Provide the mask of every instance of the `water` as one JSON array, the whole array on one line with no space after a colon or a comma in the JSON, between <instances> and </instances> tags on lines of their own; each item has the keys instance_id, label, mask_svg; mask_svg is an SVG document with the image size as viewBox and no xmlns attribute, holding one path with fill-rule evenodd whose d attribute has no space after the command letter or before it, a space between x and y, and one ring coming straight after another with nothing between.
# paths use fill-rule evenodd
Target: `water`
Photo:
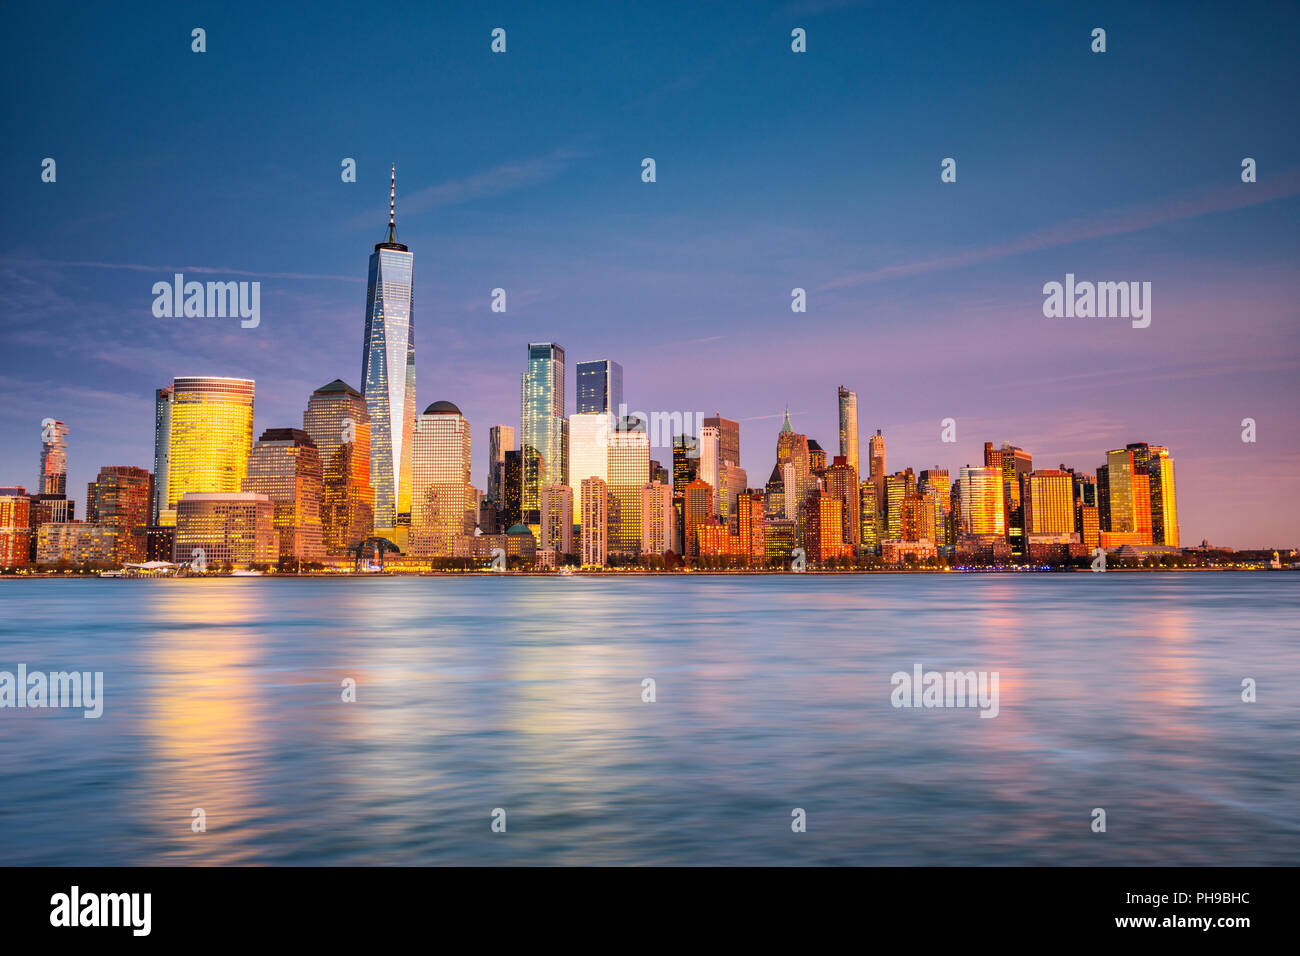
<instances>
[{"instance_id":1,"label":"water","mask_svg":"<svg viewBox=\"0 0 1300 956\"><path fill-rule=\"evenodd\" d=\"M0 864L1300 864L1300 575L1288 573L1078 574L1023 575L709 576L0 581L0 670L103 670L107 697L101 719L84 719L79 710L0 710ZM920 662L926 669L999 671L1000 715L989 720L970 709L894 709L889 675ZM1242 677L1257 679L1259 702L1241 702ZM1090 831L1094 807L1107 810L1107 833ZM791 832L794 807L807 811L807 833ZM506 810L507 833L491 832L493 808ZM191 832L192 809L206 811L207 833ZM656 679L657 702L641 702L644 677ZM358 701L343 703L340 683L356 679Z\"/></svg>"}]
</instances>

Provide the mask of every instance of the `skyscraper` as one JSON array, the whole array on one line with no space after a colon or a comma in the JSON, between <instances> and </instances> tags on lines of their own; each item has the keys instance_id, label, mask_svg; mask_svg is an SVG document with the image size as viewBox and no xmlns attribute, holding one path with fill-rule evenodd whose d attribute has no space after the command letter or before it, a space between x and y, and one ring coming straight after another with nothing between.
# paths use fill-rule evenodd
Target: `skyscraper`
<instances>
[{"instance_id":1,"label":"skyscraper","mask_svg":"<svg viewBox=\"0 0 1300 956\"><path fill-rule=\"evenodd\" d=\"M40 465L38 493L44 495L66 496L68 436L69 432L68 426L62 421L46 418L42 423Z\"/></svg>"},{"instance_id":2,"label":"skyscraper","mask_svg":"<svg viewBox=\"0 0 1300 956\"><path fill-rule=\"evenodd\" d=\"M843 526L842 540L856 552L860 545L861 527L861 499L858 475L855 467L849 463L845 455L840 455L835 457L825 476L826 490L830 495L841 502L841 511Z\"/></svg>"},{"instance_id":3,"label":"skyscraper","mask_svg":"<svg viewBox=\"0 0 1300 956\"><path fill-rule=\"evenodd\" d=\"M699 466L699 478L708 483L713 490L712 514L716 516L720 513L720 487L719 472L722 461L719 429L715 426L704 425L699 436L700 449Z\"/></svg>"},{"instance_id":4,"label":"skyscraper","mask_svg":"<svg viewBox=\"0 0 1300 956\"><path fill-rule=\"evenodd\" d=\"M170 452L171 413L173 397L173 389L171 385L155 390L155 424L153 473L154 485L150 521L150 526L159 526L160 516L168 507L168 464Z\"/></svg>"},{"instance_id":5,"label":"skyscraper","mask_svg":"<svg viewBox=\"0 0 1300 956\"><path fill-rule=\"evenodd\" d=\"M323 544L328 553L339 553L356 546L373 532L374 489L371 485L371 427L368 407L360 393L339 378L313 391L303 416L303 428L316 445L321 462L323 486L321 512Z\"/></svg>"},{"instance_id":6,"label":"skyscraper","mask_svg":"<svg viewBox=\"0 0 1300 956\"><path fill-rule=\"evenodd\" d=\"M31 537L31 518L32 498L27 495L25 487L0 487L0 568L14 568L27 566L30 559Z\"/></svg>"},{"instance_id":7,"label":"skyscraper","mask_svg":"<svg viewBox=\"0 0 1300 956\"><path fill-rule=\"evenodd\" d=\"M540 489L551 483L568 484L568 421L565 416L565 350L556 343L529 343L528 348L528 368L521 378L521 410L523 469L522 509L524 523L540 528Z\"/></svg>"},{"instance_id":8,"label":"skyscraper","mask_svg":"<svg viewBox=\"0 0 1300 956\"><path fill-rule=\"evenodd\" d=\"M869 437L869 477L874 478L886 474L886 444L880 429L877 429L876 434Z\"/></svg>"},{"instance_id":9,"label":"skyscraper","mask_svg":"<svg viewBox=\"0 0 1300 956\"><path fill-rule=\"evenodd\" d=\"M506 452L515 450L515 427L503 424L496 424L489 429L489 459L487 481L487 498L499 508L503 500L501 484L504 476L504 465Z\"/></svg>"},{"instance_id":10,"label":"skyscraper","mask_svg":"<svg viewBox=\"0 0 1300 956\"><path fill-rule=\"evenodd\" d=\"M395 163L390 188L390 217L387 240L377 243L369 260L361 390L370 414L371 434L370 462L371 484L375 491L374 522L376 535L390 538L400 548L405 547L411 516L412 474L412 445L416 407L416 376L413 308L413 257L407 246L397 241L395 226Z\"/></svg>"},{"instance_id":11,"label":"skyscraper","mask_svg":"<svg viewBox=\"0 0 1300 956\"><path fill-rule=\"evenodd\" d=\"M114 558L119 561L144 561L146 557L145 529L151 521L151 509L154 498L152 475L144 469L131 466L105 466L100 469L96 481L89 483L87 491L87 522L111 525L117 529Z\"/></svg>"},{"instance_id":12,"label":"skyscraper","mask_svg":"<svg viewBox=\"0 0 1300 956\"><path fill-rule=\"evenodd\" d=\"M1175 489L1174 462L1166 446L1151 446L1147 466L1150 488L1152 527L1152 542L1159 545L1179 546L1180 540Z\"/></svg>"},{"instance_id":13,"label":"skyscraper","mask_svg":"<svg viewBox=\"0 0 1300 956\"><path fill-rule=\"evenodd\" d=\"M715 416L703 418L702 427L713 427L716 431L718 442L718 453L719 461L723 463L730 462L736 466L740 466L740 427L738 422L721 416L719 412Z\"/></svg>"},{"instance_id":14,"label":"skyscraper","mask_svg":"<svg viewBox=\"0 0 1300 956\"><path fill-rule=\"evenodd\" d=\"M576 364L577 379L576 386L577 402L576 413L607 413L618 415L623 401L623 369L619 363L607 359L598 361L582 362Z\"/></svg>"},{"instance_id":15,"label":"skyscraper","mask_svg":"<svg viewBox=\"0 0 1300 956\"><path fill-rule=\"evenodd\" d=\"M661 555L673 547L675 535L675 514L672 502L672 490L670 486L658 481L651 481L642 486L641 517L641 551L646 554Z\"/></svg>"},{"instance_id":16,"label":"skyscraper","mask_svg":"<svg viewBox=\"0 0 1300 956\"><path fill-rule=\"evenodd\" d=\"M607 555L608 492L605 482L599 478L583 478L580 485L582 517L581 526L581 564L585 567L604 567Z\"/></svg>"},{"instance_id":17,"label":"skyscraper","mask_svg":"<svg viewBox=\"0 0 1300 956\"><path fill-rule=\"evenodd\" d=\"M1056 468L1032 471L1024 480L1024 509L1025 529L1026 535L1055 535L1075 532L1075 512L1072 475Z\"/></svg>"},{"instance_id":18,"label":"skyscraper","mask_svg":"<svg viewBox=\"0 0 1300 956\"><path fill-rule=\"evenodd\" d=\"M697 436L688 435L683 433L674 437L673 450L673 486L675 495L683 495L687 485L699 476L699 440Z\"/></svg>"},{"instance_id":19,"label":"skyscraper","mask_svg":"<svg viewBox=\"0 0 1300 956\"><path fill-rule=\"evenodd\" d=\"M247 472L240 491L269 498L273 505L273 523L278 535L279 557L284 560L318 561L325 555L320 515L323 493L322 468L317 447L305 430L293 428L272 428L264 431L249 455Z\"/></svg>"},{"instance_id":20,"label":"skyscraper","mask_svg":"<svg viewBox=\"0 0 1300 956\"><path fill-rule=\"evenodd\" d=\"M572 541L574 521L572 489L567 485L553 484L543 488L541 494L541 531L538 547L556 552L557 556L567 555L573 552Z\"/></svg>"},{"instance_id":21,"label":"skyscraper","mask_svg":"<svg viewBox=\"0 0 1300 956\"><path fill-rule=\"evenodd\" d=\"M860 474L859 464L858 400L857 393L839 385L837 392L839 412L839 454L845 458L847 464L853 468L855 474Z\"/></svg>"},{"instance_id":22,"label":"skyscraper","mask_svg":"<svg viewBox=\"0 0 1300 956\"><path fill-rule=\"evenodd\" d=\"M568 416L568 477L573 486L579 487L584 479L594 477L607 481L609 453L615 415L604 412L588 412Z\"/></svg>"},{"instance_id":23,"label":"skyscraper","mask_svg":"<svg viewBox=\"0 0 1300 956\"><path fill-rule=\"evenodd\" d=\"M642 533L641 524L642 492L648 471L649 455L649 442L644 422L636 418L629 417L622 420L611 435L608 453L608 490L613 501L608 520L609 527L608 546L609 553L633 556L640 553Z\"/></svg>"},{"instance_id":24,"label":"skyscraper","mask_svg":"<svg viewBox=\"0 0 1300 956\"><path fill-rule=\"evenodd\" d=\"M446 400L429 405L415 423L413 442L413 482L410 548L412 554L429 557L452 557L457 536L472 534L477 517L477 505L471 482L471 446L470 425L456 405Z\"/></svg>"},{"instance_id":25,"label":"skyscraper","mask_svg":"<svg viewBox=\"0 0 1300 956\"><path fill-rule=\"evenodd\" d=\"M1004 488L1001 467L979 467L963 466L960 471L960 512L962 524L962 534L973 536L1005 536L1006 530Z\"/></svg>"},{"instance_id":26,"label":"skyscraper","mask_svg":"<svg viewBox=\"0 0 1300 956\"><path fill-rule=\"evenodd\" d=\"M178 377L173 380L168 444L166 506L159 515L159 525L175 525L176 506L183 495L189 493L218 494L240 492L252 445L255 382L247 379L219 377Z\"/></svg>"}]
</instances>

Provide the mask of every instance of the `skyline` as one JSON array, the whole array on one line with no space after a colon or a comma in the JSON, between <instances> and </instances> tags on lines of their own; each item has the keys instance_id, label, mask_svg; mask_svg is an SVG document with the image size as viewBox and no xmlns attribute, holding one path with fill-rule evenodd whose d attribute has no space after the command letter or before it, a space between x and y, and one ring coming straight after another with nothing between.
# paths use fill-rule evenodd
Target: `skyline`
<instances>
[{"instance_id":1,"label":"skyline","mask_svg":"<svg viewBox=\"0 0 1300 956\"><path fill-rule=\"evenodd\" d=\"M768 470L785 405L798 431L835 448L839 418L829 390L838 383L858 393L859 440L883 429L891 462L920 469L978 465L981 442L1015 442L1043 465L1095 470L1109 450L1140 439L1169 445L1177 458L1182 540L1243 548L1291 545L1300 537L1297 302L1297 134L1282 93L1300 78L1293 58L1260 54L1295 42L1298 14L1269 6L1224 38L1207 11L1181 11L1177 20L1106 5L1079 16L1033 9L986 25L978 12L953 10L918 24L899 12L850 5L754 15L731 5L687 14L691 30L674 30L672 14L633 11L625 34L573 39L564 13L509 12L510 52L491 57L486 19L450 11L442 20L400 9L392 67L412 97L367 104L364 65L387 36L355 35L337 74L302 77L307 58L328 55L328 35L307 53L278 42L290 26L276 12L207 15L209 59L188 52L188 21L171 14L106 50L91 42L107 14L25 28L21 10L11 37L40 33L50 41L11 49L6 69L19 74L36 59L69 77L48 103L9 103L5 117L28 133L3 156L0 288L6 295L0 483L34 486L42 418L68 423L70 492L83 516L86 484L103 465L151 465L153 390L182 375L245 377L259 382L253 430L299 426L309 393L338 377L354 387L365 288L361 259L382 237L382 197L393 161L408 184L402 238L416 258L417 409L445 399L461 408L472 425L473 485L485 489L490 426L518 426L518 386L526 342L558 342L572 365L606 358L622 364L629 409L686 409L740 420L742 460L754 486ZM153 319L149 286L178 272L263 282L259 327L212 319ZM1153 283L1153 324L1144 330L1107 319L1044 319L1042 285L1066 277ZM105 104L77 87L109 58L124 73L121 97ZM1043 89L1022 91L1009 80L1008 61L1038 73ZM1111 50L1093 58L1085 43L1094 20L1108 27ZM789 53L788 26L808 28L809 53ZM40 157L59 158L57 183L39 182ZM1259 182L1239 182L1241 156L1259 160ZM940 159L958 157L958 182L940 184ZM341 158L357 158L358 183L339 182ZM808 313L790 313L791 288L808 289ZM177 130L150 133L155 115L179 116ZM657 158L657 182L639 181L643 156ZM957 443L940 442L941 420L956 418ZM952 54L940 69L922 54L933 44ZM510 293L506 314L489 309L495 287ZM1240 442L1245 417L1258 422L1258 442ZM585 71L555 72L577 48ZM229 102L270 102L228 118ZM576 408L575 383L566 383L565 411ZM174 80L160 89L142 63ZM432 57L418 39L445 37ZM397 123L419 103L421 124ZM1144 36L1140 57L1123 38Z\"/></svg>"}]
</instances>

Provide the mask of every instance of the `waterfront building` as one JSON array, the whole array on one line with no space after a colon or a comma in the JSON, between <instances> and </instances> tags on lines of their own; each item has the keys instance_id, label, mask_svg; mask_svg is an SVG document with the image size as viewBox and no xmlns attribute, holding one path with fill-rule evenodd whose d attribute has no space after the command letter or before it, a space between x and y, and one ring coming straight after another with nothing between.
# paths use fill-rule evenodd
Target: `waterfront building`
<instances>
[{"instance_id":1,"label":"waterfront building","mask_svg":"<svg viewBox=\"0 0 1300 956\"><path fill-rule=\"evenodd\" d=\"M476 496L471 481L471 444L470 425L456 405L447 400L430 404L415 422L412 461L412 511L410 527L410 553L418 557L452 557L456 536L473 533L477 514Z\"/></svg>"},{"instance_id":2,"label":"waterfront building","mask_svg":"<svg viewBox=\"0 0 1300 956\"><path fill-rule=\"evenodd\" d=\"M175 377L172 386L169 438L167 444L167 486L166 507L160 512L159 523L168 526L175 524L177 502L187 493L222 494L240 492L252 446L255 383L248 379L209 376Z\"/></svg>"},{"instance_id":3,"label":"waterfront building","mask_svg":"<svg viewBox=\"0 0 1300 956\"><path fill-rule=\"evenodd\" d=\"M841 385L837 390L839 417L839 454L853 470L855 474L860 474L859 452L858 401L857 393Z\"/></svg>"},{"instance_id":4,"label":"waterfront building","mask_svg":"<svg viewBox=\"0 0 1300 956\"><path fill-rule=\"evenodd\" d=\"M582 479L580 487L582 517L581 526L581 563L583 567L602 567L606 564L608 549L608 505L609 493L606 483L598 477Z\"/></svg>"},{"instance_id":5,"label":"waterfront building","mask_svg":"<svg viewBox=\"0 0 1300 956\"><path fill-rule=\"evenodd\" d=\"M573 554L573 530L574 524L573 491L568 485L551 484L542 489L540 505L540 548L561 555Z\"/></svg>"},{"instance_id":6,"label":"waterfront building","mask_svg":"<svg viewBox=\"0 0 1300 956\"><path fill-rule=\"evenodd\" d=\"M540 525L540 490L548 484L570 484L568 473L569 424L565 414L565 350L556 343L529 343L528 348L528 367L521 377L521 411L523 466L522 497L523 522L530 525Z\"/></svg>"},{"instance_id":7,"label":"waterfront building","mask_svg":"<svg viewBox=\"0 0 1300 956\"><path fill-rule=\"evenodd\" d=\"M87 521L92 524L108 524L117 528L116 551L114 557L119 563L146 561L147 547L145 530L149 525L154 500L153 477L146 469L130 466L106 466L101 468L95 481L88 484L87 495Z\"/></svg>"},{"instance_id":8,"label":"waterfront building","mask_svg":"<svg viewBox=\"0 0 1300 956\"><path fill-rule=\"evenodd\" d=\"M374 532L374 489L371 485L371 426L368 406L362 394L338 378L312 392L303 417L303 429L315 443L322 468L322 494L320 512L323 545L328 554L342 554L354 548Z\"/></svg>"},{"instance_id":9,"label":"waterfront building","mask_svg":"<svg viewBox=\"0 0 1300 956\"><path fill-rule=\"evenodd\" d=\"M272 428L264 431L249 456L247 473L242 482L241 492L264 496L273 503L273 524L277 534L279 559L289 561L320 561L325 555L320 515L323 494L322 469L317 447L305 430L293 428Z\"/></svg>"},{"instance_id":10,"label":"waterfront building","mask_svg":"<svg viewBox=\"0 0 1300 956\"><path fill-rule=\"evenodd\" d=\"M268 495L253 492L208 493L187 492L176 504L174 559L177 563L192 562L201 554L209 569L227 564L238 569L254 564L273 564L279 557L279 534L275 526L275 504Z\"/></svg>"}]
</instances>

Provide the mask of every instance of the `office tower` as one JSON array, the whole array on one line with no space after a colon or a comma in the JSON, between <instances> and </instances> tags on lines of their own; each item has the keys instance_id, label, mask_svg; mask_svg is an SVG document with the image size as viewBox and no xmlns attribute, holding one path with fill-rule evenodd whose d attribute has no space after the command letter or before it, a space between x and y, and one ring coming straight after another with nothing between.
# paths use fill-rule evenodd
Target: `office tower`
<instances>
[{"instance_id":1,"label":"office tower","mask_svg":"<svg viewBox=\"0 0 1300 956\"><path fill-rule=\"evenodd\" d=\"M1134 472L1134 452L1126 448L1108 451L1106 468L1109 523L1108 532L1132 535L1132 540L1124 543L1151 544L1150 492L1146 474Z\"/></svg>"},{"instance_id":2,"label":"office tower","mask_svg":"<svg viewBox=\"0 0 1300 956\"><path fill-rule=\"evenodd\" d=\"M816 476L821 477L824 473L827 467L827 455L825 451L816 440L808 439L809 463L809 468L811 473Z\"/></svg>"},{"instance_id":3,"label":"office tower","mask_svg":"<svg viewBox=\"0 0 1300 956\"><path fill-rule=\"evenodd\" d=\"M1180 543L1175 487L1174 462L1165 446L1151 446L1147 467L1150 489L1153 544L1178 547Z\"/></svg>"},{"instance_id":4,"label":"office tower","mask_svg":"<svg viewBox=\"0 0 1300 956\"><path fill-rule=\"evenodd\" d=\"M860 545L864 552L874 553L878 547L880 539L875 487L869 478L860 482L859 489L860 511Z\"/></svg>"},{"instance_id":5,"label":"office tower","mask_svg":"<svg viewBox=\"0 0 1300 956\"><path fill-rule=\"evenodd\" d=\"M623 369L619 363L609 360L576 363L577 380L576 385L577 413L607 413L613 415L621 414L620 407L623 403Z\"/></svg>"},{"instance_id":6,"label":"office tower","mask_svg":"<svg viewBox=\"0 0 1300 956\"><path fill-rule=\"evenodd\" d=\"M540 525L540 489L550 483L569 484L568 467L568 422L565 416L565 351L556 343L529 343L528 348L528 369L521 377L521 407L523 470L522 508L524 524Z\"/></svg>"},{"instance_id":7,"label":"office tower","mask_svg":"<svg viewBox=\"0 0 1300 956\"><path fill-rule=\"evenodd\" d=\"M698 528L713 522L713 510L714 490L710 484L702 479L695 479L686 487L684 504L685 556L689 558L697 558L699 554Z\"/></svg>"},{"instance_id":8,"label":"office tower","mask_svg":"<svg viewBox=\"0 0 1300 956\"><path fill-rule=\"evenodd\" d=\"M169 385L155 390L155 418L153 476L154 480L153 501L151 507L150 526L159 526L161 514L168 508L168 483L170 447L171 415L173 396L173 387Z\"/></svg>"},{"instance_id":9,"label":"office tower","mask_svg":"<svg viewBox=\"0 0 1300 956\"><path fill-rule=\"evenodd\" d=\"M177 502L186 493L220 494L240 492L253 440L254 384L252 380L221 377L178 377L173 380L168 449L166 506L159 516L159 524L174 526Z\"/></svg>"},{"instance_id":10,"label":"office tower","mask_svg":"<svg viewBox=\"0 0 1300 956\"><path fill-rule=\"evenodd\" d=\"M515 431L512 426L500 424L491 427L489 434L489 457L486 495L498 508L503 500L501 483L506 452L515 450Z\"/></svg>"},{"instance_id":11,"label":"office tower","mask_svg":"<svg viewBox=\"0 0 1300 956\"><path fill-rule=\"evenodd\" d=\"M648 470L649 454L649 443L644 421L629 417L620 421L611 436L608 452L607 486L612 500L609 516L608 550L610 554L633 555L640 554L641 536L641 493Z\"/></svg>"},{"instance_id":12,"label":"office tower","mask_svg":"<svg viewBox=\"0 0 1300 956\"><path fill-rule=\"evenodd\" d=\"M501 473L502 501L501 514L499 524L506 528L522 522L523 451L519 450L505 452L505 458Z\"/></svg>"},{"instance_id":13,"label":"office tower","mask_svg":"<svg viewBox=\"0 0 1300 956\"><path fill-rule=\"evenodd\" d=\"M808 488L812 486L811 479L800 480L798 469L792 462L779 465L781 470L782 500L784 508L784 517L799 523L804 505L804 497Z\"/></svg>"},{"instance_id":14,"label":"office tower","mask_svg":"<svg viewBox=\"0 0 1300 956\"><path fill-rule=\"evenodd\" d=\"M936 548L943 548L953 543L949 538L949 530L951 510L951 484L947 469L936 468L921 470L919 477L920 490L922 494L933 496L936 501L936 527L934 538Z\"/></svg>"},{"instance_id":15,"label":"office tower","mask_svg":"<svg viewBox=\"0 0 1300 956\"><path fill-rule=\"evenodd\" d=\"M387 239L376 244L369 260L361 382L370 420L370 483L374 490L374 532L389 539L400 548L406 547L412 508L412 445L416 411L416 378L413 301L413 254L397 239L395 225L395 164L390 185L390 216Z\"/></svg>"},{"instance_id":16,"label":"office tower","mask_svg":"<svg viewBox=\"0 0 1300 956\"><path fill-rule=\"evenodd\" d=\"M1085 545L1089 551L1098 547L1100 538L1100 526L1097 506L1087 505L1080 505L1077 510L1078 514L1076 522L1081 543Z\"/></svg>"},{"instance_id":17,"label":"office tower","mask_svg":"<svg viewBox=\"0 0 1300 956\"><path fill-rule=\"evenodd\" d=\"M766 517L764 524L764 553L767 564L791 562L793 549L797 547L796 530L796 522L791 519Z\"/></svg>"},{"instance_id":18,"label":"office tower","mask_svg":"<svg viewBox=\"0 0 1300 956\"><path fill-rule=\"evenodd\" d=\"M1075 529L1075 510L1072 475L1056 468L1032 471L1025 479L1023 500L1025 528L1026 535L1052 535L1073 533Z\"/></svg>"},{"instance_id":19,"label":"office tower","mask_svg":"<svg viewBox=\"0 0 1300 956\"><path fill-rule=\"evenodd\" d=\"M1006 517L1008 542L1013 556L1025 555L1024 527L1022 503L1022 480L1032 469L1032 456L1019 447L1005 441L999 449L993 448L992 442L984 442L985 467L995 467L1003 472L1004 513Z\"/></svg>"},{"instance_id":20,"label":"office tower","mask_svg":"<svg viewBox=\"0 0 1300 956\"><path fill-rule=\"evenodd\" d=\"M668 469L666 468L656 460L652 459L649 463L649 471L648 480L653 482L656 481L662 484L671 486L672 477Z\"/></svg>"},{"instance_id":21,"label":"office tower","mask_svg":"<svg viewBox=\"0 0 1300 956\"><path fill-rule=\"evenodd\" d=\"M736 466L740 466L740 427L738 422L722 417L719 412L712 417L703 418L702 427L711 427L715 429L718 440L718 456L720 463L730 462Z\"/></svg>"},{"instance_id":22,"label":"office tower","mask_svg":"<svg viewBox=\"0 0 1300 956\"><path fill-rule=\"evenodd\" d=\"M319 561L325 554L320 514L323 495L323 471L317 447L307 432L296 428L272 428L264 431L254 446L248 460L247 473L242 482L241 491L266 497L273 503L273 523L279 537L278 546L280 559L288 561Z\"/></svg>"},{"instance_id":23,"label":"office tower","mask_svg":"<svg viewBox=\"0 0 1300 956\"><path fill-rule=\"evenodd\" d=\"M833 497L840 501L843 524L842 540L855 551L861 546L861 497L858 474L845 455L839 455L834 458L831 466L826 470L825 479L826 491Z\"/></svg>"},{"instance_id":24,"label":"office tower","mask_svg":"<svg viewBox=\"0 0 1300 956\"><path fill-rule=\"evenodd\" d=\"M28 566L30 560L31 540L31 517L32 499L28 496L24 487L0 487L0 568L15 568Z\"/></svg>"},{"instance_id":25,"label":"office tower","mask_svg":"<svg viewBox=\"0 0 1300 956\"><path fill-rule=\"evenodd\" d=\"M869 477L873 478L886 475L886 445L881 430L877 429L876 434L869 437L869 450L870 464Z\"/></svg>"},{"instance_id":26,"label":"office tower","mask_svg":"<svg viewBox=\"0 0 1300 956\"><path fill-rule=\"evenodd\" d=\"M645 554L662 555L667 551L673 549L675 534L675 516L672 500L672 489L668 484L658 481L646 482L642 489L641 514L641 552Z\"/></svg>"},{"instance_id":27,"label":"office tower","mask_svg":"<svg viewBox=\"0 0 1300 956\"><path fill-rule=\"evenodd\" d=\"M1110 531L1110 499L1109 468L1107 464L1098 467L1096 474L1096 490L1099 528L1103 531Z\"/></svg>"},{"instance_id":28,"label":"office tower","mask_svg":"<svg viewBox=\"0 0 1300 956\"><path fill-rule=\"evenodd\" d=\"M963 466L959 472L960 494L961 534L975 536L1005 536L1006 530L1003 473L1000 467L979 467Z\"/></svg>"},{"instance_id":29,"label":"office tower","mask_svg":"<svg viewBox=\"0 0 1300 956\"><path fill-rule=\"evenodd\" d=\"M410 530L410 552L421 557L452 557L457 536L473 534L477 512L476 499L471 482L471 446L470 425L456 405L447 401L438 401L428 406L415 422L412 461L412 510Z\"/></svg>"},{"instance_id":30,"label":"office tower","mask_svg":"<svg viewBox=\"0 0 1300 956\"><path fill-rule=\"evenodd\" d=\"M279 534L275 526L275 504L266 494L247 492L214 493L186 492L175 505L175 529L173 560L179 563L193 562L201 555L209 568L218 569L227 564L235 568L274 563L280 555Z\"/></svg>"},{"instance_id":31,"label":"office tower","mask_svg":"<svg viewBox=\"0 0 1300 956\"><path fill-rule=\"evenodd\" d=\"M540 507L540 532L539 549L555 551L557 555L567 555L574 552L572 544L574 520L573 495L572 489L567 485L551 484L542 489Z\"/></svg>"},{"instance_id":32,"label":"office tower","mask_svg":"<svg viewBox=\"0 0 1300 956\"><path fill-rule=\"evenodd\" d=\"M809 561L821 563L850 555L850 547L842 541L843 521L841 501L825 491L815 490L809 493L807 500L804 544Z\"/></svg>"},{"instance_id":33,"label":"office tower","mask_svg":"<svg viewBox=\"0 0 1300 956\"><path fill-rule=\"evenodd\" d=\"M42 420L39 484L39 494L66 496L68 438L69 428L64 422L51 419Z\"/></svg>"},{"instance_id":34,"label":"office tower","mask_svg":"<svg viewBox=\"0 0 1300 956\"><path fill-rule=\"evenodd\" d=\"M853 468L854 472L860 474L859 465L858 396L856 392L839 385L837 392L839 415L839 455L844 457L847 464Z\"/></svg>"},{"instance_id":35,"label":"office tower","mask_svg":"<svg viewBox=\"0 0 1300 956\"><path fill-rule=\"evenodd\" d=\"M902 513L903 501L911 491L911 482L906 472L899 472L885 477L885 496L884 509L885 519L882 525L882 540L895 541L902 541Z\"/></svg>"},{"instance_id":36,"label":"office tower","mask_svg":"<svg viewBox=\"0 0 1300 956\"><path fill-rule=\"evenodd\" d=\"M673 452L673 486L675 494L684 495L685 488L692 481L699 477L699 436L682 434L674 437Z\"/></svg>"},{"instance_id":37,"label":"office tower","mask_svg":"<svg viewBox=\"0 0 1300 956\"><path fill-rule=\"evenodd\" d=\"M782 471L786 517L796 520L799 537L804 532L803 513L806 504L808 492L815 487L810 465L809 442L807 436L794 432L787 409L782 427L778 435L776 460Z\"/></svg>"},{"instance_id":38,"label":"office tower","mask_svg":"<svg viewBox=\"0 0 1300 956\"><path fill-rule=\"evenodd\" d=\"M912 493L905 496L902 503L902 540L909 542L933 541L936 527L937 497L930 495Z\"/></svg>"},{"instance_id":39,"label":"office tower","mask_svg":"<svg viewBox=\"0 0 1300 956\"><path fill-rule=\"evenodd\" d=\"M740 494L737 501L737 530L740 551L746 555L749 565L758 567L766 564L766 519L764 497L761 492L750 490Z\"/></svg>"},{"instance_id":40,"label":"office tower","mask_svg":"<svg viewBox=\"0 0 1300 956\"><path fill-rule=\"evenodd\" d=\"M719 487L720 489L719 470L722 463L719 429L715 426L701 426L699 441L700 453L699 462L699 478L709 484L714 491L714 499L712 505L712 514L716 517L720 512Z\"/></svg>"},{"instance_id":41,"label":"office tower","mask_svg":"<svg viewBox=\"0 0 1300 956\"><path fill-rule=\"evenodd\" d=\"M568 461L567 474L574 487L579 487L583 479L593 476L607 482L609 453L614 428L615 416L605 412L590 412L570 415L568 421Z\"/></svg>"},{"instance_id":42,"label":"office tower","mask_svg":"<svg viewBox=\"0 0 1300 956\"><path fill-rule=\"evenodd\" d=\"M583 567L602 567L606 564L608 541L607 534L609 493L605 481L596 477L582 479L580 489L582 514L581 529L581 563Z\"/></svg>"},{"instance_id":43,"label":"office tower","mask_svg":"<svg viewBox=\"0 0 1300 956\"><path fill-rule=\"evenodd\" d=\"M718 476L719 485L717 494L718 498L718 513L723 523L729 523L735 512L735 507L738 496L746 489L748 484L746 471L729 461L725 461L720 465Z\"/></svg>"},{"instance_id":44,"label":"office tower","mask_svg":"<svg viewBox=\"0 0 1300 956\"><path fill-rule=\"evenodd\" d=\"M117 529L117 548L114 558L120 562L140 562L146 560L147 553L145 531L150 522L153 503L153 476L145 469L129 466L106 466L101 468L95 481L88 484L87 497L87 522L111 525Z\"/></svg>"},{"instance_id":45,"label":"office tower","mask_svg":"<svg viewBox=\"0 0 1300 956\"><path fill-rule=\"evenodd\" d=\"M341 553L354 548L371 535L374 529L374 490L371 484L371 426L368 407L361 393L337 378L313 392L303 416L303 429L315 443L322 468L322 494L320 514L323 544L327 553Z\"/></svg>"}]
</instances>

